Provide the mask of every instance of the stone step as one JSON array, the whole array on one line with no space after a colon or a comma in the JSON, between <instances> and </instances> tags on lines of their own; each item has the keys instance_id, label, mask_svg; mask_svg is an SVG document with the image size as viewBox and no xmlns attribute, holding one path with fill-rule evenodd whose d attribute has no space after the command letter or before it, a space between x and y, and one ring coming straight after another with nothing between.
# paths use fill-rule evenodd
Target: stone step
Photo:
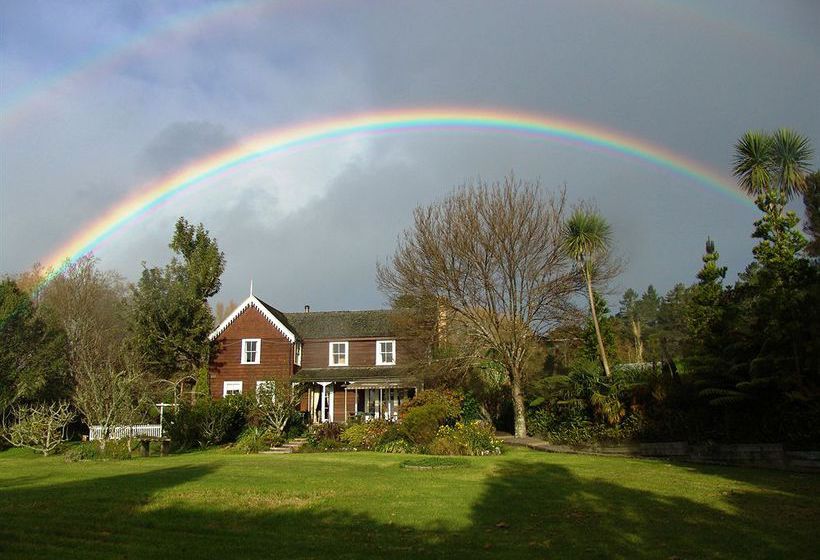
<instances>
[{"instance_id":1,"label":"stone step","mask_svg":"<svg viewBox=\"0 0 820 560\"><path fill-rule=\"evenodd\" d=\"M288 454L293 452L292 448L286 447L274 447L269 450L261 453L266 454Z\"/></svg>"}]
</instances>

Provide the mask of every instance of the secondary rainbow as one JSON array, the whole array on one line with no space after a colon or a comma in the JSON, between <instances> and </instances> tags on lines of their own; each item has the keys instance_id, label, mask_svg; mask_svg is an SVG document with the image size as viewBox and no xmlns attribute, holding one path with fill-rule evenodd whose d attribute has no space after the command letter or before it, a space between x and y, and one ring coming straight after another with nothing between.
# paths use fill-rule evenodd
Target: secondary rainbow
<instances>
[{"instance_id":1,"label":"secondary rainbow","mask_svg":"<svg viewBox=\"0 0 820 560\"><path fill-rule=\"evenodd\" d=\"M268 11L291 11L301 6L299 0L227 0L218 2L195 4L193 8L184 10L162 19L154 25L122 37L67 64L23 85L16 90L0 92L0 126L14 125L38 107L45 106L69 87L85 81L110 75L115 69L137 55L157 52L164 56L173 39L178 40L188 34L196 35L240 18L260 17ZM665 18L674 20L680 25L691 24L724 35L731 32L741 41L754 40L758 45L764 40L777 39L772 47L796 49L794 36L772 35L771 30L746 26L732 14L722 14L708 6L693 6L668 0L637 0L629 8L634 16L656 16L660 14ZM646 21L646 25L657 25L657 20Z\"/></svg>"},{"instance_id":2,"label":"secondary rainbow","mask_svg":"<svg viewBox=\"0 0 820 560\"><path fill-rule=\"evenodd\" d=\"M427 132L443 130L477 130L528 136L581 146L585 149L600 150L671 171L707 188L720 192L742 203L752 205L751 201L737 190L729 180L708 167L662 147L617 131L576 120L511 110L454 108L407 109L365 113L277 128L252 137L232 147L205 157L155 182L143 186L81 230L43 261L48 272L44 282L60 273L65 266L92 251L102 242L148 212L209 179L270 155L299 147L316 145L353 136L418 131Z\"/></svg>"},{"instance_id":3,"label":"secondary rainbow","mask_svg":"<svg viewBox=\"0 0 820 560\"><path fill-rule=\"evenodd\" d=\"M223 2L197 4L192 8L163 19L156 25L122 37L104 46L10 92L6 91L0 99L0 125L12 125L41 104L45 105L66 88L89 79L110 75L113 69L140 53L149 54L155 50L161 52L172 38L179 39L183 35L200 33L215 25L219 25L238 17L253 17L264 11L281 7L285 0L227 0ZM299 2L288 2L296 6Z\"/></svg>"}]
</instances>

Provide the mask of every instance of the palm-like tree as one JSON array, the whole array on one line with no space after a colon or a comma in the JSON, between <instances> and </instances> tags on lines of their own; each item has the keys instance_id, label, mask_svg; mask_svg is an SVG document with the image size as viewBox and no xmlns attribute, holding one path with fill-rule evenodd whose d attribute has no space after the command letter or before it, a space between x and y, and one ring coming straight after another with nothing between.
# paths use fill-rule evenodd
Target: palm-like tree
<instances>
[{"instance_id":1,"label":"palm-like tree","mask_svg":"<svg viewBox=\"0 0 820 560\"><path fill-rule=\"evenodd\" d=\"M592 280L595 258L608 252L611 241L611 227L603 217L596 212L581 208L575 210L565 224L563 244L567 254L578 262L587 287L588 297L600 355L606 377L610 378L611 374L599 326L592 287Z\"/></svg>"},{"instance_id":2,"label":"palm-like tree","mask_svg":"<svg viewBox=\"0 0 820 560\"><path fill-rule=\"evenodd\" d=\"M813 149L808 139L792 130L781 128L773 133L757 130L749 130L736 142L733 172L738 180L739 186L750 195L757 197L765 194L776 200L783 199L781 206L797 194L804 192L806 185L806 178L813 155Z\"/></svg>"},{"instance_id":3,"label":"palm-like tree","mask_svg":"<svg viewBox=\"0 0 820 560\"><path fill-rule=\"evenodd\" d=\"M813 157L814 151L808 138L801 135L790 129L781 128L772 135L772 149L775 173L774 177L778 187L788 200L798 194L802 194L806 189L806 178L810 171L809 167Z\"/></svg>"},{"instance_id":4,"label":"palm-like tree","mask_svg":"<svg viewBox=\"0 0 820 560\"><path fill-rule=\"evenodd\" d=\"M733 172L737 178L739 185L748 195L756 197L762 194L770 187L773 155L771 135L762 130L749 130L738 141L735 146L735 154Z\"/></svg>"}]
</instances>

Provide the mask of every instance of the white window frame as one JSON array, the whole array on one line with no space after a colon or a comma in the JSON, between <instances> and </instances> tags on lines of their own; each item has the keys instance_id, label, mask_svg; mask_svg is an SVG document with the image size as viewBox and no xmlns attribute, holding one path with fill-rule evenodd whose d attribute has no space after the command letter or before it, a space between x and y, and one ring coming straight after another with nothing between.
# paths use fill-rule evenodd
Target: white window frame
<instances>
[{"instance_id":1,"label":"white window frame","mask_svg":"<svg viewBox=\"0 0 820 560\"><path fill-rule=\"evenodd\" d=\"M261 338L246 338L242 339L241 350L241 364L253 365L254 364L261 364ZM246 342L256 342L255 361L247 361Z\"/></svg>"},{"instance_id":2,"label":"white window frame","mask_svg":"<svg viewBox=\"0 0 820 560\"><path fill-rule=\"evenodd\" d=\"M242 394L243 390L243 381L223 381L223 397L229 396L228 391L233 391L238 390L238 394Z\"/></svg>"},{"instance_id":3,"label":"white window frame","mask_svg":"<svg viewBox=\"0 0 820 560\"><path fill-rule=\"evenodd\" d=\"M302 345L299 341L295 345L294 353L295 351L294 360L294 364L297 366L301 366L302 354Z\"/></svg>"},{"instance_id":4,"label":"white window frame","mask_svg":"<svg viewBox=\"0 0 820 560\"><path fill-rule=\"evenodd\" d=\"M276 380L256 380L256 394L258 399L259 394L259 390L261 386L266 385L270 385L272 392L271 397L275 402L275 388Z\"/></svg>"},{"instance_id":5,"label":"white window frame","mask_svg":"<svg viewBox=\"0 0 820 560\"><path fill-rule=\"evenodd\" d=\"M396 365L396 340L385 339L383 340L376 340L376 359L375 361L376 365ZM392 347L392 361L383 361L382 358L381 345L384 343L390 343Z\"/></svg>"},{"instance_id":6,"label":"white window frame","mask_svg":"<svg viewBox=\"0 0 820 560\"><path fill-rule=\"evenodd\" d=\"M329 367L343 367L348 366L349 360L349 343L346 341L333 341L329 343L329 363L328 361ZM344 345L344 363L334 363L333 354L333 348L335 344L340 344Z\"/></svg>"}]
</instances>

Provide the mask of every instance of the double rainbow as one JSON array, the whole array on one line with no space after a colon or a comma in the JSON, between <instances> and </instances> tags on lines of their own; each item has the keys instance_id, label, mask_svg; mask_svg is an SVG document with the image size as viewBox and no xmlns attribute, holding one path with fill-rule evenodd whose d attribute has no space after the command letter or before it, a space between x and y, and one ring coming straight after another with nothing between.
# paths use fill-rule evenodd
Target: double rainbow
<instances>
[{"instance_id":1,"label":"double rainbow","mask_svg":"<svg viewBox=\"0 0 820 560\"><path fill-rule=\"evenodd\" d=\"M98 245L142 216L210 178L225 174L241 166L270 155L299 147L311 146L353 136L418 131L426 132L442 130L488 131L526 136L580 146L585 149L599 150L673 172L709 189L722 193L742 203L752 205L751 201L738 191L730 180L708 167L658 145L619 132L576 120L500 109L447 108L443 107L371 112L277 128L252 137L234 146L207 156L159 180L136 189L133 194L92 222L44 259L47 274L43 281L48 281L77 259L94 250Z\"/></svg>"}]
</instances>

